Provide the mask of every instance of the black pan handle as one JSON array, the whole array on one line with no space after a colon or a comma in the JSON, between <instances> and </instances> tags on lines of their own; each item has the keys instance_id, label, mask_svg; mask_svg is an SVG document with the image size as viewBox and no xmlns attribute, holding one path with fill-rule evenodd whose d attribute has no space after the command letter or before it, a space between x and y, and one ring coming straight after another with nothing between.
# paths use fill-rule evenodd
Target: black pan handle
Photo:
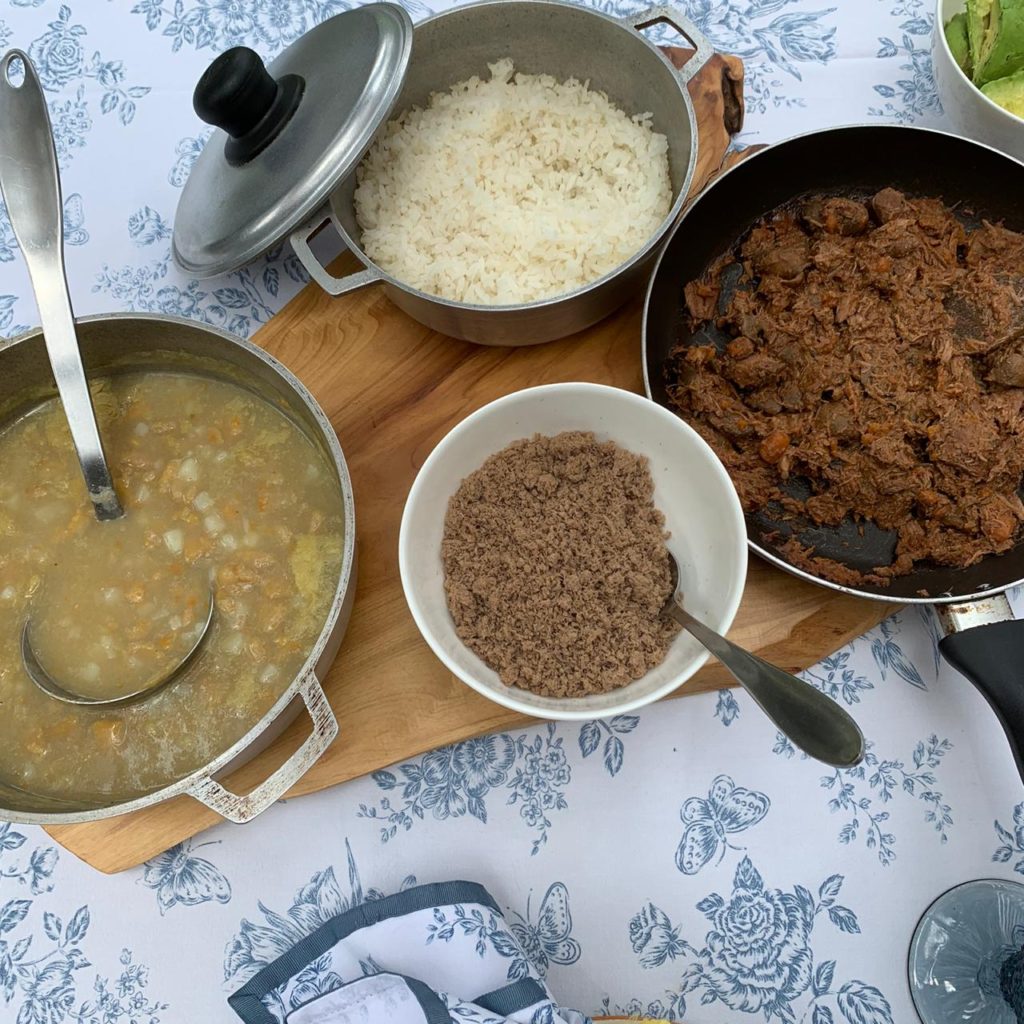
<instances>
[{"instance_id":1,"label":"black pan handle","mask_svg":"<svg viewBox=\"0 0 1024 1024\"><path fill-rule=\"evenodd\" d=\"M1002 725L1018 770L1024 782L1024 620L1007 620L979 626L946 635L939 643L940 652L950 664L970 680L985 697Z\"/></svg>"}]
</instances>

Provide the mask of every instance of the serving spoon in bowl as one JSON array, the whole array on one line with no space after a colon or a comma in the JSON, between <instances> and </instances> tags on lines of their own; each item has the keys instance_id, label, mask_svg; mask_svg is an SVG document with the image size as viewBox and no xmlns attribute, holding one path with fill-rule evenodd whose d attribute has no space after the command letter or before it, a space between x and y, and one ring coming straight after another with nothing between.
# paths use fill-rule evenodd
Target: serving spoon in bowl
<instances>
[{"instance_id":1,"label":"serving spoon in bowl","mask_svg":"<svg viewBox=\"0 0 1024 1024\"><path fill-rule=\"evenodd\" d=\"M48 358L94 512L99 521L119 520L125 513L115 489L99 433L77 337L65 270L63 246L63 207L56 155L45 97L31 61L22 50L10 50L0 61L0 185L11 226L25 259L39 313ZM52 697L75 705L121 706L147 698L176 680L193 660L208 633L213 616L214 599L211 588L207 618L199 638L176 666L133 693L98 699L79 694L52 678L41 665L31 645L29 621L22 630L22 655L26 672L37 686Z\"/></svg>"},{"instance_id":2,"label":"serving spoon in bowl","mask_svg":"<svg viewBox=\"0 0 1024 1024\"><path fill-rule=\"evenodd\" d=\"M775 726L806 754L831 766L842 768L854 767L862 760L865 750L863 734L853 719L841 706L807 682L767 662L723 637L685 610L679 588L679 567L673 555L668 552L672 590L662 609L662 614L674 619L718 659L750 695Z\"/></svg>"}]
</instances>

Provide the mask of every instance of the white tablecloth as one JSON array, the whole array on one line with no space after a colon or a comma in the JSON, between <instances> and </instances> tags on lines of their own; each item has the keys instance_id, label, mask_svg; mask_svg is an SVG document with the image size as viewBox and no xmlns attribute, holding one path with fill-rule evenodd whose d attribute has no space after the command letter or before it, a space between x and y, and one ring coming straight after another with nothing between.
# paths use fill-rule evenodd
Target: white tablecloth
<instances>
[{"instance_id":1,"label":"white tablecloth","mask_svg":"<svg viewBox=\"0 0 1024 1024\"><path fill-rule=\"evenodd\" d=\"M651 712L583 725L535 725L439 751L328 792L278 805L248 827L220 826L134 870L107 878L58 850L38 827L0 826L0 1021L22 1024L210 1024L235 1020L225 996L328 916L371 895L420 882L462 877L483 883L502 905L563 1003L583 1009L666 1012L693 1022L754 1021L867 1024L913 1021L905 974L906 945L921 910L943 889L970 877L1024 875L1024 795L1001 732L980 695L938 660L930 615L908 610L822 663L809 676L854 711L872 744L865 766L840 773L794 755L742 694L727 692L668 702ZM219 281L190 282L171 266L169 242L175 205L204 131L191 110L191 87L216 52L243 41L270 55L305 27L349 5L341 0L5 0L0 10L0 43L29 49L48 92L66 195L68 264L77 313L161 309L250 334L302 286L294 261L282 252ZM688 0L688 11L719 48L742 55L748 68L748 119L742 142L766 142L827 125L883 119L941 125L930 73L931 4L922 0L715 0ZM27 277L7 222L0 217L0 331L10 335L37 321ZM623 14L643 6L626 0L605 0L601 7ZM314 968L307 979L312 992L331 983Z\"/></svg>"}]
</instances>

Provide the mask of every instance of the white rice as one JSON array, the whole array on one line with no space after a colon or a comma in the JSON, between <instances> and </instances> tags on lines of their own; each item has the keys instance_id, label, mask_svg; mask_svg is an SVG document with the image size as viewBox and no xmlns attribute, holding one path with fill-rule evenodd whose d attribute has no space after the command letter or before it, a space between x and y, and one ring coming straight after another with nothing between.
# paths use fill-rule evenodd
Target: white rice
<instances>
[{"instance_id":1,"label":"white rice","mask_svg":"<svg viewBox=\"0 0 1024 1024\"><path fill-rule=\"evenodd\" d=\"M574 79L561 83L549 75L515 75L511 59L491 63L489 82L475 77L431 96L427 109L413 108L388 124L358 168L355 209L365 251L374 262L403 282L425 292L453 300L485 305L520 304L556 296L590 283L624 263L650 239L670 210L672 198L666 137L653 131L650 113L627 116L601 93Z\"/></svg>"}]
</instances>

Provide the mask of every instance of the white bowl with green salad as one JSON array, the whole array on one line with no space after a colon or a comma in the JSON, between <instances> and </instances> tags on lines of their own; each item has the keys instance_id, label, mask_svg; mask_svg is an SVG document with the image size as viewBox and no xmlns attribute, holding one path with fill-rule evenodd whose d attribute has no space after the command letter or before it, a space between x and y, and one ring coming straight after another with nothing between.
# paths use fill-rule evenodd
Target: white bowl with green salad
<instances>
[{"instance_id":1,"label":"white bowl with green salad","mask_svg":"<svg viewBox=\"0 0 1024 1024\"><path fill-rule=\"evenodd\" d=\"M1024 0L937 0L933 46L933 64L936 83L942 105L953 126L962 134L997 148L1018 159L1024 159Z\"/></svg>"}]
</instances>

